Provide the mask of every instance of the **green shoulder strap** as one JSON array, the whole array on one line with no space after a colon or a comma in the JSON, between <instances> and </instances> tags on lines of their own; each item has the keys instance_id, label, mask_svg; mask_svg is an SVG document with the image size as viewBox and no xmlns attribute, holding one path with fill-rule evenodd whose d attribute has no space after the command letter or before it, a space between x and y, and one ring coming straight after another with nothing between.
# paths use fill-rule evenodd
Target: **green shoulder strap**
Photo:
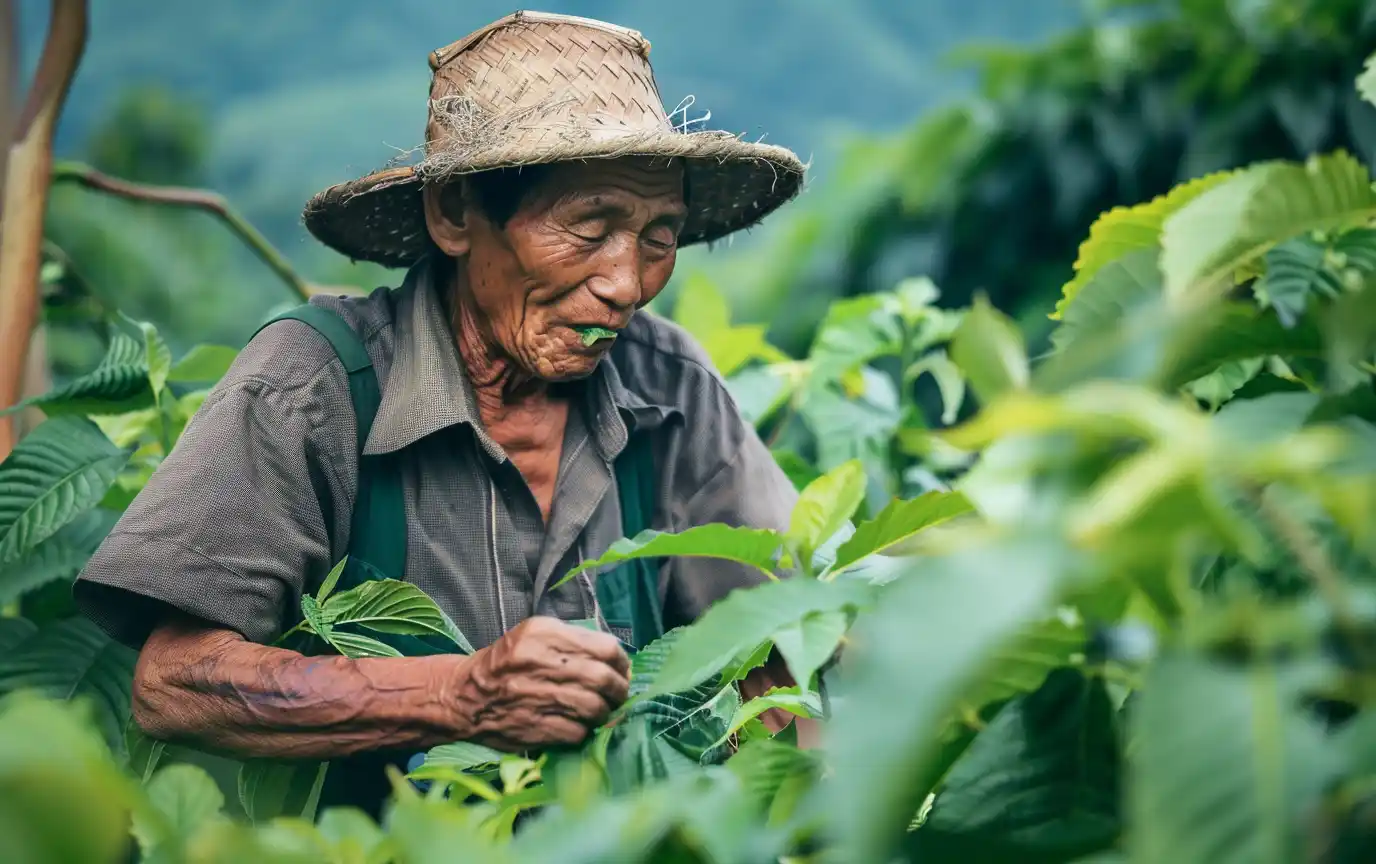
<instances>
[{"instance_id":1,"label":"green shoulder strap","mask_svg":"<svg viewBox=\"0 0 1376 864\"><path fill-rule=\"evenodd\" d=\"M598 604L608 627L634 650L638 650L664 634L663 614L659 594L659 561L655 559L636 559L623 562L610 571L599 575L596 581ZM632 435L614 466L621 511L623 537L630 538L651 527L655 507L656 473L651 442L647 434Z\"/></svg>"},{"instance_id":2,"label":"green shoulder strap","mask_svg":"<svg viewBox=\"0 0 1376 864\"><path fill-rule=\"evenodd\" d=\"M280 314L263 326L282 320L297 320L313 328L330 344L345 368L356 420L359 467L357 495L351 517L350 538L347 550L348 562L338 584L338 590L346 590L373 579L385 578L404 579L406 563L406 514L400 476L386 457L362 455L381 401L381 392L376 373L362 340L348 323L327 308L305 305ZM384 642L408 657L453 652L455 646L440 637L372 633L368 636Z\"/></svg>"}]
</instances>

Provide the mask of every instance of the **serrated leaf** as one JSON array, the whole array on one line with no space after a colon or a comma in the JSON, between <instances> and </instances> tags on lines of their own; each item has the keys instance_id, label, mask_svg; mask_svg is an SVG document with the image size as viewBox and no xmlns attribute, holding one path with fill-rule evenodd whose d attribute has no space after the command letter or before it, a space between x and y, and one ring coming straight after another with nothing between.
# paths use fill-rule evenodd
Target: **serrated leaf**
<instances>
[{"instance_id":1,"label":"serrated leaf","mask_svg":"<svg viewBox=\"0 0 1376 864\"><path fill-rule=\"evenodd\" d=\"M1118 803L1121 765L1114 710L1101 682L1071 670L1060 670L1039 689L1004 706L950 771L927 819L906 850L923 862L998 860L1026 862L1060 862L1109 847L1121 830Z\"/></svg>"},{"instance_id":2,"label":"serrated leaf","mask_svg":"<svg viewBox=\"0 0 1376 864\"><path fill-rule=\"evenodd\" d=\"M44 422L22 439L0 466L0 566L7 565L28 554L85 510L98 504L131 455L112 444L94 424L84 418L63 417Z\"/></svg>"},{"instance_id":3,"label":"serrated leaf","mask_svg":"<svg viewBox=\"0 0 1376 864\"><path fill-rule=\"evenodd\" d=\"M877 357L896 355L902 350L903 331L893 299L876 293L833 301L819 326L809 354L813 367L812 386L822 387L835 382Z\"/></svg>"},{"instance_id":4,"label":"serrated leaf","mask_svg":"<svg viewBox=\"0 0 1376 864\"><path fill-rule=\"evenodd\" d=\"M775 532L761 529L742 528L715 523L688 528L673 534L647 529L634 537L616 540L600 558L582 562L562 577L551 589L559 586L583 571L635 559L678 556L718 558L748 565L772 575L782 544L782 536Z\"/></svg>"},{"instance_id":5,"label":"serrated leaf","mask_svg":"<svg viewBox=\"0 0 1376 864\"><path fill-rule=\"evenodd\" d=\"M1159 248L1163 225L1168 217L1205 192L1229 179L1236 172L1226 171L1212 174L1189 181L1146 203L1128 207L1116 207L1101 215L1091 226L1088 237L1081 245L1074 267L1075 276L1063 289L1052 318L1060 319L1079 294L1101 269L1133 252L1146 251L1153 260Z\"/></svg>"},{"instance_id":6,"label":"serrated leaf","mask_svg":"<svg viewBox=\"0 0 1376 864\"><path fill-rule=\"evenodd\" d=\"M798 547L806 557L835 535L845 525L863 501L867 483L863 465L857 460L851 460L826 473L809 484L801 493L791 515L787 539Z\"/></svg>"},{"instance_id":7,"label":"serrated leaf","mask_svg":"<svg viewBox=\"0 0 1376 864\"><path fill-rule=\"evenodd\" d=\"M1341 766L1318 721L1302 711L1299 671L1262 662L1242 666L1173 652L1162 657L1153 665L1130 717L1135 750L1128 797L1132 810L1131 852L1134 861L1228 864L1238 862L1303 860L1308 821L1319 796Z\"/></svg>"},{"instance_id":8,"label":"serrated leaf","mask_svg":"<svg viewBox=\"0 0 1376 864\"><path fill-rule=\"evenodd\" d=\"M987 404L1006 391L1026 388L1030 379L1030 368L1022 334L1009 319L993 307L983 295L978 295L951 339L950 356L964 374L971 388L982 402Z\"/></svg>"},{"instance_id":9,"label":"serrated leaf","mask_svg":"<svg viewBox=\"0 0 1376 864\"><path fill-rule=\"evenodd\" d=\"M966 692L987 670L997 650L1046 614L1061 586L1079 570L1072 552L1049 536L1020 536L969 548L953 555L914 559L911 571L887 590L873 612L864 613L853 629L855 643L866 645L847 668L848 697L836 705L825 735L834 771L825 805L838 853L851 861L887 861L948 762L942 754L945 725ZM914 662L923 657L940 657L940 662Z\"/></svg>"},{"instance_id":10,"label":"serrated leaf","mask_svg":"<svg viewBox=\"0 0 1376 864\"><path fill-rule=\"evenodd\" d=\"M124 333L114 331L106 354L95 370L72 381L64 386L0 411L0 417L28 407L40 407L47 415L93 413L119 413L145 407L153 402L153 393L149 386L149 372L144 346Z\"/></svg>"},{"instance_id":11,"label":"serrated leaf","mask_svg":"<svg viewBox=\"0 0 1376 864\"><path fill-rule=\"evenodd\" d=\"M1234 270L1258 258L1279 243L1307 232L1358 226L1376 214L1376 198L1367 169L1345 152L1313 158L1303 165L1277 162L1264 163L1247 168L1201 195L1166 220L1162 235L1162 270L1166 278L1166 295L1175 302L1196 290L1218 292L1230 286Z\"/></svg>"},{"instance_id":12,"label":"serrated leaf","mask_svg":"<svg viewBox=\"0 0 1376 864\"><path fill-rule=\"evenodd\" d=\"M264 759L249 759L242 762L238 775L238 793L244 812L255 823L264 823L282 816L312 818L315 801L322 786L328 763L312 761L295 761Z\"/></svg>"},{"instance_id":13,"label":"serrated leaf","mask_svg":"<svg viewBox=\"0 0 1376 864\"><path fill-rule=\"evenodd\" d=\"M73 581L117 520L116 514L99 508L82 513L16 561L0 566L0 606L8 605L26 594L52 582Z\"/></svg>"},{"instance_id":14,"label":"serrated leaf","mask_svg":"<svg viewBox=\"0 0 1376 864\"><path fill-rule=\"evenodd\" d=\"M814 612L851 611L869 603L874 595L869 586L853 581L824 582L798 578L791 578L734 591L710 607L692 627L686 628L676 637L651 687L646 691L648 695L667 694L687 691L714 677L735 658L748 655L779 630L795 623Z\"/></svg>"},{"instance_id":15,"label":"serrated leaf","mask_svg":"<svg viewBox=\"0 0 1376 864\"><path fill-rule=\"evenodd\" d=\"M83 618L72 618L44 626L33 633L24 641L0 656L0 695L28 689L57 700L83 699L90 704L96 725L117 758L124 757L124 734L129 717L132 682L136 653L114 641L93 623Z\"/></svg>"},{"instance_id":16,"label":"serrated leaf","mask_svg":"<svg viewBox=\"0 0 1376 864\"><path fill-rule=\"evenodd\" d=\"M1080 337L1100 338L1119 329L1133 313L1147 306L1161 295L1163 282L1158 263L1158 252L1154 247L1127 252L1123 257L1104 263L1070 295L1063 298L1056 315L1062 322L1051 334L1051 341L1055 351L1064 352Z\"/></svg>"},{"instance_id":17,"label":"serrated leaf","mask_svg":"<svg viewBox=\"0 0 1376 864\"><path fill-rule=\"evenodd\" d=\"M429 596L413 584L391 579L374 579L329 597L319 608L323 619L333 629L353 625L387 633L423 636L432 634L448 638L465 654L472 654L474 649L457 627Z\"/></svg>"},{"instance_id":18,"label":"serrated leaf","mask_svg":"<svg viewBox=\"0 0 1376 864\"><path fill-rule=\"evenodd\" d=\"M772 638L774 644L782 655L794 680L804 687L810 687L813 675L833 657L850 624L851 616L845 611L812 612L797 622L776 630Z\"/></svg>"},{"instance_id":19,"label":"serrated leaf","mask_svg":"<svg viewBox=\"0 0 1376 864\"><path fill-rule=\"evenodd\" d=\"M1342 274L1334 264L1335 245L1319 242L1309 235L1285 240L1268 251L1264 256L1265 276L1255 284L1258 298L1274 309L1283 326L1291 327L1304 315L1315 292L1331 298L1339 296L1344 290ZM1343 270L1347 270L1346 255L1339 255L1344 262ZM1348 242L1356 244L1363 242L1360 237ZM1366 231L1346 233L1354 235L1371 233Z\"/></svg>"},{"instance_id":20,"label":"serrated leaf","mask_svg":"<svg viewBox=\"0 0 1376 864\"><path fill-rule=\"evenodd\" d=\"M131 830L146 860L179 860L194 837L212 823L223 820L224 797L214 780L200 767L188 764L174 764L159 770L144 787L151 810L136 811Z\"/></svg>"},{"instance_id":21,"label":"serrated leaf","mask_svg":"<svg viewBox=\"0 0 1376 864\"><path fill-rule=\"evenodd\" d=\"M1205 403L1215 410L1230 399L1245 385L1260 373L1265 362L1264 358L1257 357L1245 360L1233 361L1220 365L1215 371L1186 385L1186 392Z\"/></svg>"},{"instance_id":22,"label":"serrated leaf","mask_svg":"<svg viewBox=\"0 0 1376 864\"><path fill-rule=\"evenodd\" d=\"M908 538L929 527L973 511L973 507L963 494L956 492L931 491L909 500L893 500L873 519L858 524L853 535L838 548L835 561L829 573L839 572L870 555L881 553Z\"/></svg>"},{"instance_id":23,"label":"serrated leaf","mask_svg":"<svg viewBox=\"0 0 1376 864\"><path fill-rule=\"evenodd\" d=\"M195 346L172 366L167 377L167 381L181 383L209 383L218 382L226 373L238 355L238 350L228 346L200 344Z\"/></svg>"},{"instance_id":24,"label":"serrated leaf","mask_svg":"<svg viewBox=\"0 0 1376 864\"><path fill-rule=\"evenodd\" d=\"M814 718L821 715L822 709L820 701L815 693L802 691L798 686L772 688L766 693L741 705L732 717L726 731L717 741L717 745L726 743L732 736L749 722L770 710L779 709L802 718Z\"/></svg>"}]
</instances>

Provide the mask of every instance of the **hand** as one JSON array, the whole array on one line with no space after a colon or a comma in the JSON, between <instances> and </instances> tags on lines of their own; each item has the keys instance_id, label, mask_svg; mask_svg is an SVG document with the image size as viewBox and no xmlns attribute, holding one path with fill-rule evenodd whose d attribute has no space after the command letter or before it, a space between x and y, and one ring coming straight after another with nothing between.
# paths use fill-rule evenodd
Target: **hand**
<instances>
[{"instance_id":1,"label":"hand","mask_svg":"<svg viewBox=\"0 0 1376 864\"><path fill-rule=\"evenodd\" d=\"M615 636L568 624L551 617L538 616L526 620L468 659L458 695L469 733L463 737L509 752L560 744L577 745L628 697L630 662Z\"/></svg>"}]
</instances>

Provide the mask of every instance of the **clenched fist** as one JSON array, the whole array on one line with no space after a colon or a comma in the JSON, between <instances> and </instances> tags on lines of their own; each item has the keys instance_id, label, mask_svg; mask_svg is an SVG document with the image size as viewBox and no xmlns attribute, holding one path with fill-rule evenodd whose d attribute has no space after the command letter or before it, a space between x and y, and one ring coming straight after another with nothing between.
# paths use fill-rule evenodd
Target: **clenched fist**
<instances>
[{"instance_id":1,"label":"clenched fist","mask_svg":"<svg viewBox=\"0 0 1376 864\"><path fill-rule=\"evenodd\" d=\"M522 622L487 648L479 650L466 662L458 691L459 706L472 730L466 739L511 752L560 744L571 745L581 743L592 729L603 723L611 712L627 699L631 663L615 637L566 623L551 617L533 617Z\"/></svg>"}]
</instances>

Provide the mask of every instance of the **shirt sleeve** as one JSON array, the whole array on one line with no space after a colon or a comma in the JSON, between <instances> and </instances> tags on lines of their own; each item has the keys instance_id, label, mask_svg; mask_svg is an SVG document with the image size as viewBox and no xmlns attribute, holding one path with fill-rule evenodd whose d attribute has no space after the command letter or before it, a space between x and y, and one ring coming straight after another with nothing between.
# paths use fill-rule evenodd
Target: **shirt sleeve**
<instances>
[{"instance_id":1,"label":"shirt sleeve","mask_svg":"<svg viewBox=\"0 0 1376 864\"><path fill-rule=\"evenodd\" d=\"M321 578L332 563L331 537L337 527L332 503L349 493L338 478L352 476L352 452L331 453L318 434L319 417L312 417L308 388L281 389L259 379L242 374L218 387L188 426L180 440L85 567L73 590L79 609L120 642L139 648L168 606L238 632L251 641L268 644L280 634L289 605L296 604L307 580Z\"/></svg>"},{"instance_id":2,"label":"shirt sleeve","mask_svg":"<svg viewBox=\"0 0 1376 864\"><path fill-rule=\"evenodd\" d=\"M786 530L798 493L751 424L743 418L722 386L714 399L698 408L698 416L678 457L680 472L677 485L681 492L671 509L671 530L678 531L698 525L721 523L738 527ZM666 626L688 624L734 589L760 584L769 578L753 567L711 558L673 558L668 561L669 574L666 601Z\"/></svg>"}]
</instances>

